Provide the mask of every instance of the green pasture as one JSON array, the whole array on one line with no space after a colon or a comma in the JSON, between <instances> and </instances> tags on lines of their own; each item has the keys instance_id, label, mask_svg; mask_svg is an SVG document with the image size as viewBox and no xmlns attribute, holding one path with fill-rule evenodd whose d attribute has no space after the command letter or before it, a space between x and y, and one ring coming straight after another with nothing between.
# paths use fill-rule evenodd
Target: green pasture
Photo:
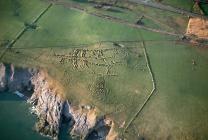
<instances>
[{"instance_id":1,"label":"green pasture","mask_svg":"<svg viewBox=\"0 0 208 140\"><path fill-rule=\"evenodd\" d=\"M136 9L135 7L135 12L140 13L142 13L147 21L145 22L147 23L143 25L149 26L155 29L159 29L171 32L180 33L184 33L186 29L186 26L188 22L188 17L184 16L183 15L171 12L162 10L156 8L146 7L142 5L137 5ZM155 25L152 25L153 24Z\"/></svg>"},{"instance_id":2,"label":"green pasture","mask_svg":"<svg viewBox=\"0 0 208 140\"><path fill-rule=\"evenodd\" d=\"M59 6L54 5L44 16L38 23L38 29L34 30L30 30L24 34L24 35L17 43L14 47L25 46L32 46L32 47L36 46L40 47L57 46L63 47L69 46L75 44L87 44L101 41L118 40L137 40L139 39L138 35L138 31L131 28L126 28L126 26L119 24L112 23L96 17L90 16L88 14L66 8ZM34 41L31 41L31 37L32 39Z\"/></svg>"},{"instance_id":3,"label":"green pasture","mask_svg":"<svg viewBox=\"0 0 208 140\"><path fill-rule=\"evenodd\" d=\"M188 21L188 17L183 16L183 15L162 10L150 7L146 7L146 6L129 3L118 1L116 5L111 7L107 6L99 9L95 8L94 9L94 4L91 3L86 1L79 1L73 0L75 1L69 1L65 0L65 7L68 4L77 4L81 7L85 8L88 12L93 13L112 16L129 22L135 24L142 16L146 17L142 20L144 26L149 27L155 29L159 29L171 32L181 33L185 33L186 25ZM125 9L121 8L118 7L125 7ZM108 3L110 2L108 1L104 1Z\"/></svg>"},{"instance_id":4,"label":"green pasture","mask_svg":"<svg viewBox=\"0 0 208 140\"><path fill-rule=\"evenodd\" d=\"M157 91L151 100L142 113L132 125L130 130L134 131L134 136L140 134L140 136L149 139L159 140L164 139L191 140L204 140L208 138L207 132L208 128L208 124L207 117L208 117L207 100L208 97L207 92L208 89L206 85L207 83L208 56L207 58L208 50L201 48L194 48L191 46L185 44L171 43L165 44L162 42L158 43L147 43L147 49L155 76L157 85ZM191 61L195 61L195 65L191 63L194 63Z\"/></svg>"},{"instance_id":5,"label":"green pasture","mask_svg":"<svg viewBox=\"0 0 208 140\"><path fill-rule=\"evenodd\" d=\"M24 23L29 22L27 23L31 23L41 12L43 10L47 7L48 3L45 3L39 0L29 0L31 1L25 0L1 0L0 3L0 31L1 29L0 36L0 40L1 46L2 46L9 41L13 40L17 35L24 27Z\"/></svg>"},{"instance_id":6,"label":"green pasture","mask_svg":"<svg viewBox=\"0 0 208 140\"><path fill-rule=\"evenodd\" d=\"M67 5L71 4L72 5L76 5L78 4L79 6L84 8L87 9L88 12L93 13L98 13L107 15L119 18L124 19L126 20L134 23L136 20L138 16L138 15L129 10L117 7L105 6L101 8L96 8L96 4L91 1L92 2L85 0L64 0L65 4L64 4L67 8ZM96 2L100 3L105 2L110 2L108 1L93 1Z\"/></svg>"},{"instance_id":7,"label":"green pasture","mask_svg":"<svg viewBox=\"0 0 208 140\"><path fill-rule=\"evenodd\" d=\"M129 28L129 26L118 23L111 22L88 14L83 12L68 9L61 6L54 5L39 21L37 24L38 28L35 30L32 29L27 31L16 43L14 47L55 47L59 46L62 47L69 47L73 45L88 44L97 42L102 41L120 41L139 40L139 30L144 31L149 39L150 35L152 40L157 40L161 37L158 36L163 36L168 39L169 37L165 35L161 35L157 33L154 33L140 29Z\"/></svg>"},{"instance_id":8,"label":"green pasture","mask_svg":"<svg viewBox=\"0 0 208 140\"><path fill-rule=\"evenodd\" d=\"M167 4L174 7L182 9L189 11L191 11L194 4L193 0L162 0L163 5L164 4Z\"/></svg>"}]
</instances>

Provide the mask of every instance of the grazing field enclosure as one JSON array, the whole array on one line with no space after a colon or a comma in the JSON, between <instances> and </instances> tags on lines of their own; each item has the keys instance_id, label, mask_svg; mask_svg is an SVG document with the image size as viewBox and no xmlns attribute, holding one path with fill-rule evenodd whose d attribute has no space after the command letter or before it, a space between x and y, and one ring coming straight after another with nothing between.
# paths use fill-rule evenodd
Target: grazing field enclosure
<instances>
[{"instance_id":1,"label":"grazing field enclosure","mask_svg":"<svg viewBox=\"0 0 208 140\"><path fill-rule=\"evenodd\" d=\"M127 43L123 42L119 43L114 43L111 42L107 43L98 43L88 46L90 47L66 48L29 48L25 49L19 48L14 48L13 51L7 52L8 55L4 56L5 61L8 60L18 64L24 58L24 65L37 65L34 63L38 62L41 67L44 67L50 71L66 87L66 95L73 103L87 103L97 107L102 113L107 114L113 117L122 115L121 120L117 119L117 125L124 121L128 122L149 95L152 89L152 84L150 74L147 68L147 64L141 42L135 43ZM20 57L21 59L15 60L16 57Z\"/></svg>"},{"instance_id":2,"label":"grazing field enclosure","mask_svg":"<svg viewBox=\"0 0 208 140\"><path fill-rule=\"evenodd\" d=\"M10 1L5 0L1 0L0 3L1 9L0 7L1 16L0 14L1 19L0 26L1 33L0 34L1 39L1 43L6 43L6 41L10 41L15 39L15 38L18 34L24 27L24 24L27 23L32 23L33 21L41 12L43 10L47 7L48 4L46 3L42 3L41 1L37 0L38 1L34 0L29 1L25 0L8 0Z\"/></svg>"}]
</instances>

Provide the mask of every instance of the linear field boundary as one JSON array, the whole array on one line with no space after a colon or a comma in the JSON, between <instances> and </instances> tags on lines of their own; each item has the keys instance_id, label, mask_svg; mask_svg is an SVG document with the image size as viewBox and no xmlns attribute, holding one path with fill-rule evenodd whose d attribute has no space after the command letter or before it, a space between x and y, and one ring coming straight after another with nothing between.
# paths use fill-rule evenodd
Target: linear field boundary
<instances>
[{"instance_id":1,"label":"linear field boundary","mask_svg":"<svg viewBox=\"0 0 208 140\"><path fill-rule=\"evenodd\" d=\"M145 106L148 102L154 93L155 93L156 89L156 83L154 75L151 67L150 62L146 49L145 43L146 42L142 41L142 44L145 57L147 65L148 70L150 74L152 83L152 89L149 95L144 102L141 107L140 106L137 112L136 112L132 118L128 123L124 129L124 133L125 132L136 118L142 111L143 110Z\"/></svg>"},{"instance_id":2,"label":"linear field boundary","mask_svg":"<svg viewBox=\"0 0 208 140\"><path fill-rule=\"evenodd\" d=\"M141 25L139 25L132 23L129 22L120 18L115 17L104 14L93 12L88 11L87 9L83 8L77 4L72 4L60 1L55 1L57 2L53 2L55 3L53 4L60 5L67 7L67 8L77 10L77 11L85 13L89 15L104 19L105 20L111 21L113 22L122 24L130 27L133 28L143 29L149 31L163 34L179 37L183 36L182 34L174 33L175 32L170 32L162 30L152 28Z\"/></svg>"},{"instance_id":3,"label":"linear field boundary","mask_svg":"<svg viewBox=\"0 0 208 140\"><path fill-rule=\"evenodd\" d=\"M72 49L81 48L85 49L83 48L87 49L87 47L90 47L88 46L102 43L138 43L143 41L141 40L113 40L115 41L111 40L105 40L103 41L96 41L91 43L75 44L66 44L51 46L45 46L45 44L43 48L43 46L25 47L12 48L15 49L19 50L24 49L43 49L47 48L51 49L52 48L67 49ZM181 41L177 39L172 39L170 40L143 40L146 42L159 42L163 41L164 43L164 41L168 42L172 42L179 41L177 42Z\"/></svg>"},{"instance_id":4,"label":"linear field boundary","mask_svg":"<svg viewBox=\"0 0 208 140\"><path fill-rule=\"evenodd\" d=\"M9 49L11 49L14 45L23 35L28 29L28 28L26 25L17 35L14 40L13 40L7 45L3 51L0 56L0 60L1 60L8 50ZM51 2L47 7L47 8L42 11L32 22L31 24L33 24L37 23L40 18L51 8L53 4Z\"/></svg>"}]
</instances>

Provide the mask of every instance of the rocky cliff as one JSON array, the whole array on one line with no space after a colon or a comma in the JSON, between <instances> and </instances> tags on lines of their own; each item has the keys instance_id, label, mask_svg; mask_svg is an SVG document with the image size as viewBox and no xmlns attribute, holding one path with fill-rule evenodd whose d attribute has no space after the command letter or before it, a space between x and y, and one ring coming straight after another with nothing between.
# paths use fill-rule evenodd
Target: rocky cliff
<instances>
[{"instance_id":1,"label":"rocky cliff","mask_svg":"<svg viewBox=\"0 0 208 140\"><path fill-rule=\"evenodd\" d=\"M59 84L53 81L47 74L47 73L42 70L25 68L16 68L12 65L5 65L0 62L0 91L8 90L11 92L18 91L24 94L31 95L28 100L29 103L33 105L32 110L38 117L38 122L36 123L36 127L37 131L44 135L49 136L53 138L58 138L59 132L63 122L65 123L69 123L71 126L69 130L70 134L75 137L80 139L93 140L113 140L117 137L112 129L114 125L112 121L108 121L105 117L98 117L97 114L96 109L90 107L85 105L86 106L79 107L75 109L67 100L63 97L59 88Z\"/></svg>"},{"instance_id":2,"label":"rocky cliff","mask_svg":"<svg viewBox=\"0 0 208 140\"><path fill-rule=\"evenodd\" d=\"M4 64L2 63L0 63L0 92L5 90L6 88L7 83L6 78L6 68Z\"/></svg>"},{"instance_id":3,"label":"rocky cliff","mask_svg":"<svg viewBox=\"0 0 208 140\"><path fill-rule=\"evenodd\" d=\"M31 77L37 72L33 69L23 68L16 68L16 71L13 65L6 65L2 63L0 63L0 91L9 90L11 92L18 91L26 93L27 92L32 91L33 87L33 85L31 83Z\"/></svg>"},{"instance_id":4,"label":"rocky cliff","mask_svg":"<svg viewBox=\"0 0 208 140\"><path fill-rule=\"evenodd\" d=\"M39 120L39 121L36 125L36 127L37 131L45 135L47 135L53 137L57 137L59 133L60 123L61 125L61 119L64 102L64 101L60 95L54 90L55 89L50 87L50 83L47 79L46 75L43 71L39 71L31 78L31 82L33 86L34 84L34 91L31 97L31 98L27 101L33 105L33 109L34 113L38 116Z\"/></svg>"}]
</instances>

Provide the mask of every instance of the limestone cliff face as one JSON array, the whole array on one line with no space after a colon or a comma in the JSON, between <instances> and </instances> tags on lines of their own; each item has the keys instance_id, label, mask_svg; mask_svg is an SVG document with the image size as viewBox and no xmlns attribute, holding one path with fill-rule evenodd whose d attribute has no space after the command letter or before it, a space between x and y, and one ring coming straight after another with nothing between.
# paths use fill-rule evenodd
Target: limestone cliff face
<instances>
[{"instance_id":1,"label":"limestone cliff face","mask_svg":"<svg viewBox=\"0 0 208 140\"><path fill-rule=\"evenodd\" d=\"M14 68L13 64L12 66L11 64L9 67L9 72L7 82L8 80L7 86L9 91L11 92L18 91L24 93L28 92L32 92L33 88L33 86L31 82L31 78L35 75L36 72L37 74L37 70L33 69L23 68Z\"/></svg>"},{"instance_id":2,"label":"limestone cliff face","mask_svg":"<svg viewBox=\"0 0 208 140\"><path fill-rule=\"evenodd\" d=\"M72 125L71 131L70 132L71 136L72 136L77 139L92 140L117 140L118 136L116 132L115 134L114 128L114 124L113 121L103 116L97 116L97 114L96 109L92 108L88 106L83 106L80 108L76 109L69 104L67 100L64 109L65 110L63 114L64 116L68 116L70 118Z\"/></svg>"},{"instance_id":3,"label":"limestone cliff face","mask_svg":"<svg viewBox=\"0 0 208 140\"><path fill-rule=\"evenodd\" d=\"M76 137L77 136L83 139L86 139L90 132L92 131L96 124L98 119L96 113L94 109L88 109L90 110L86 109L87 110L82 109L76 110L73 109L69 110L69 111L72 116L72 120L74 121L74 124L71 131L71 135Z\"/></svg>"},{"instance_id":4,"label":"limestone cliff face","mask_svg":"<svg viewBox=\"0 0 208 140\"><path fill-rule=\"evenodd\" d=\"M27 101L33 105L34 113L38 116L39 120L40 121L36 124L36 128L40 133L53 137L57 137L58 135L61 122L62 110L63 110L64 100L59 96L61 95L57 94L55 90L51 88L44 73L45 72L40 71L34 75L31 79L32 86L33 84L34 86L34 92L31 97L31 98Z\"/></svg>"},{"instance_id":5,"label":"limestone cliff face","mask_svg":"<svg viewBox=\"0 0 208 140\"><path fill-rule=\"evenodd\" d=\"M117 138L117 133L115 133L114 128L114 124L112 120L108 118L103 117L101 118L100 118L97 122L95 126L89 135L88 134L87 140L122 140Z\"/></svg>"},{"instance_id":6,"label":"limestone cliff face","mask_svg":"<svg viewBox=\"0 0 208 140\"><path fill-rule=\"evenodd\" d=\"M6 88L7 83L6 78L6 68L4 64L2 63L0 63L0 92L5 90Z\"/></svg>"},{"instance_id":7,"label":"limestone cliff face","mask_svg":"<svg viewBox=\"0 0 208 140\"><path fill-rule=\"evenodd\" d=\"M9 90L11 92L17 91L24 92L31 91L33 87L31 83L31 77L34 75L35 71L35 70L24 68L17 68L15 69L13 65L10 65L6 66L5 64L1 63L0 64L0 91Z\"/></svg>"},{"instance_id":8,"label":"limestone cliff face","mask_svg":"<svg viewBox=\"0 0 208 140\"><path fill-rule=\"evenodd\" d=\"M61 96L60 92L56 86L58 86L57 82L52 82L47 73L41 70L24 68L16 68L12 65L6 67L2 62L0 65L0 91L8 90L12 92L17 91L24 93L31 93L31 97L27 101L33 105L32 110L36 114L38 118L38 122L36 123L36 127L37 131L44 135L49 136L53 138L58 138L59 132L63 122L71 124L71 128L68 130L72 136L77 137L81 139L92 140L115 140L116 137L112 139L112 120L110 123L103 117L98 117L95 109L87 107L80 107L75 109L66 99Z\"/></svg>"},{"instance_id":9,"label":"limestone cliff face","mask_svg":"<svg viewBox=\"0 0 208 140\"><path fill-rule=\"evenodd\" d=\"M0 65L0 90L1 92L7 90L11 92L19 91L20 92L24 94L31 95L32 95L28 100L28 102L32 104L34 113L38 116L38 121L36 124L36 130L45 135L56 138L58 135L61 122L62 112L63 105L65 101L59 96L61 95L57 93L55 89L50 87L49 81L47 78L47 74L46 74L41 70L26 68L19 68L15 67L11 64L6 66L2 63Z\"/></svg>"}]
</instances>

